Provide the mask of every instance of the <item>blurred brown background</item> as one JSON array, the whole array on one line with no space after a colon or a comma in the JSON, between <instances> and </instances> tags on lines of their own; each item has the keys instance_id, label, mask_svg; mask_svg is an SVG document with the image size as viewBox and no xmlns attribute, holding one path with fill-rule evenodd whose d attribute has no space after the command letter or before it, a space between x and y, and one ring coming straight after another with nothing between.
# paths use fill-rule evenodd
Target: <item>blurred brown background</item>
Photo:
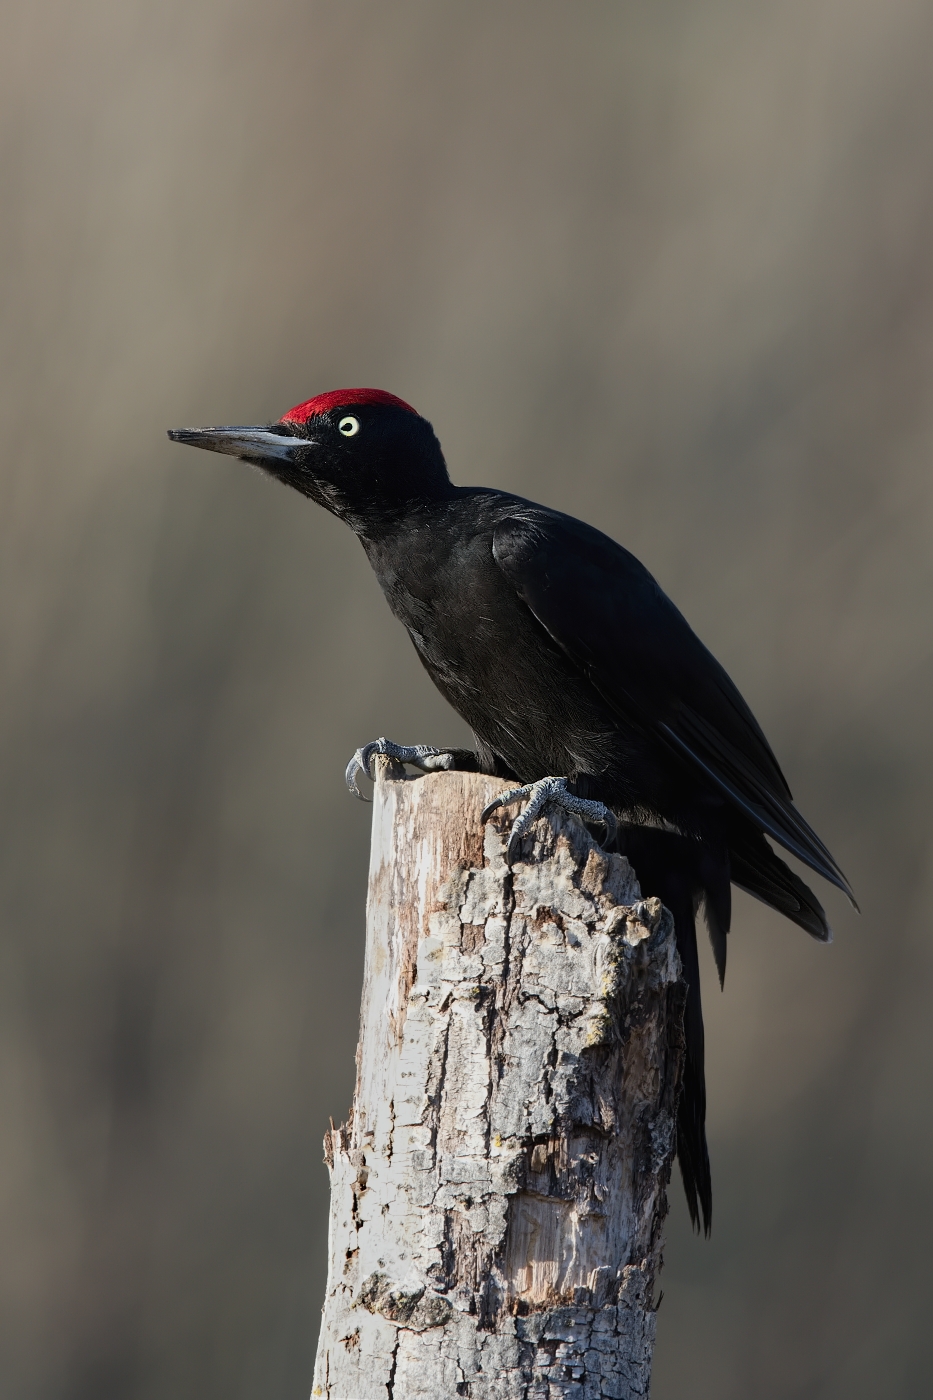
<instances>
[{"instance_id":1,"label":"blurred brown background","mask_svg":"<svg viewBox=\"0 0 933 1400\"><path fill-rule=\"evenodd\" d=\"M436 424L455 480L513 488L600 525L643 558L737 680L771 737L799 802L857 886L862 918L823 886L838 936L829 950L740 897L724 996L705 965L716 1226L710 1244L692 1239L675 1187L656 1360L655 1400L864 1400L933 1393L928 1321L933 1230L931 839L933 324L933 9L921 0L773 3L349 0L6 0L0 48L2 838L0 842L0 1392L5 1400L290 1400L308 1395L323 1277L327 1188L319 1141L349 1104L360 978L368 814L343 791L342 765L361 740L448 741L466 735L432 690L345 527L240 464L170 445L167 426L264 422L314 392L348 384L377 384L408 398Z\"/></svg>"}]
</instances>

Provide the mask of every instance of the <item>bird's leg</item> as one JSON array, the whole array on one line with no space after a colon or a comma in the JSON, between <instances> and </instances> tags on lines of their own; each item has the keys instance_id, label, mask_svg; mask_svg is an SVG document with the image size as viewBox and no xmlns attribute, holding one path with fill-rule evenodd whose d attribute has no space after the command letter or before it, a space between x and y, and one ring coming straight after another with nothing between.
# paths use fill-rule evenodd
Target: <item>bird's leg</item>
<instances>
[{"instance_id":1,"label":"bird's leg","mask_svg":"<svg viewBox=\"0 0 933 1400\"><path fill-rule=\"evenodd\" d=\"M469 765L469 759L475 761L475 755L466 751L421 745L409 746L399 745L383 737L358 748L347 766L345 775L348 790L362 801L370 801L359 789L357 779L364 773L373 779L372 763L376 755L384 755L400 763L412 765L426 772L452 769Z\"/></svg>"},{"instance_id":2,"label":"bird's leg","mask_svg":"<svg viewBox=\"0 0 933 1400\"><path fill-rule=\"evenodd\" d=\"M569 790L567 778L550 776L529 784L511 789L501 794L484 809L481 819L485 822L494 810L524 798L528 799L526 806L513 823L506 851L506 859L509 866L513 862L518 843L528 830L546 804L553 803L568 812L576 814L588 822L600 823L605 827L607 844L614 840L618 822L612 811L601 802L578 797Z\"/></svg>"}]
</instances>

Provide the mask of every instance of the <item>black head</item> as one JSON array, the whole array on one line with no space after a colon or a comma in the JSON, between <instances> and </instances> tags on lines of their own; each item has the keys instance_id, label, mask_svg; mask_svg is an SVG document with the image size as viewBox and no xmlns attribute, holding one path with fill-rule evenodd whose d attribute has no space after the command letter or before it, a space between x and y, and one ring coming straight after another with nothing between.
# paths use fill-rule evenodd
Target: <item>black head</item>
<instances>
[{"instance_id":1,"label":"black head","mask_svg":"<svg viewBox=\"0 0 933 1400\"><path fill-rule=\"evenodd\" d=\"M278 422L260 427L226 427L168 431L172 440L245 459L324 506L362 534L388 517L415 508L419 502L444 498L453 492L441 449L430 423L399 398L378 389L346 389L320 395L288 411Z\"/></svg>"}]
</instances>

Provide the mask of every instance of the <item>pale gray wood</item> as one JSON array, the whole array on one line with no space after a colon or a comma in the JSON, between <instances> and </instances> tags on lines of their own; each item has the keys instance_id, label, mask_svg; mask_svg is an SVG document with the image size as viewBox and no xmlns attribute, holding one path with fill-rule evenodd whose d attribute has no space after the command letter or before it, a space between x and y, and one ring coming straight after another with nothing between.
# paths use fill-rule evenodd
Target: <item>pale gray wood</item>
<instances>
[{"instance_id":1,"label":"pale gray wood","mask_svg":"<svg viewBox=\"0 0 933 1400\"><path fill-rule=\"evenodd\" d=\"M324 1141L332 1188L328 1281L312 1394L339 1400L432 1400L463 1395L476 1400L590 1400L648 1395L655 1326L655 1291L674 1142L674 1114L682 1048L683 988L670 915L656 899L643 899L626 859L604 854L576 818L549 811L540 819L511 873L503 860L510 813L481 826L481 808L506 784L482 775L445 772L411 779L380 759L375 791L357 1085L350 1120Z\"/></svg>"}]
</instances>

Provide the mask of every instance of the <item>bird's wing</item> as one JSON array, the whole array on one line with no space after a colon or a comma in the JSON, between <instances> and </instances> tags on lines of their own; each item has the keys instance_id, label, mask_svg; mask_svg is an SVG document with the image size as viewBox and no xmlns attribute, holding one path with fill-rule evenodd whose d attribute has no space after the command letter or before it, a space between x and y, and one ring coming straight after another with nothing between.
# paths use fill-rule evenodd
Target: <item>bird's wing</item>
<instances>
[{"instance_id":1,"label":"bird's wing","mask_svg":"<svg viewBox=\"0 0 933 1400\"><path fill-rule=\"evenodd\" d=\"M496 524L493 540L494 560L551 638L578 664L611 707L658 737L689 765L698 770L763 831L853 898L849 885L829 851L792 804L791 793L764 734L733 682L636 557L594 528L556 512L521 506Z\"/></svg>"}]
</instances>

